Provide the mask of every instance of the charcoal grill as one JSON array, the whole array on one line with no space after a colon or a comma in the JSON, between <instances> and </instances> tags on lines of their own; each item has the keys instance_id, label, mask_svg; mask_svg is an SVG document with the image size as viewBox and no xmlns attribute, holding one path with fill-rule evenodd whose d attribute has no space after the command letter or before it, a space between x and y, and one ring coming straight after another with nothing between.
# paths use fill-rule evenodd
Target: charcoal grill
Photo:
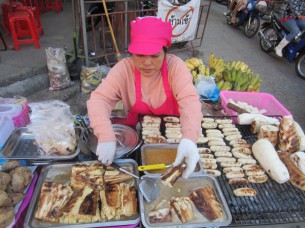
<instances>
[{"instance_id":1,"label":"charcoal grill","mask_svg":"<svg viewBox=\"0 0 305 228\"><path fill-rule=\"evenodd\" d=\"M250 183L249 187L253 188L257 191L257 195L254 197L236 197L233 193L233 189L229 184L224 174L217 178L222 189L224 196L226 199L232 215L232 222L230 226L259 225L293 223L305 222L305 193L299 189L295 188L289 181L283 184L279 184L271 179L264 183L260 184L254 184ZM237 125L237 126L242 134L244 139L253 144L257 139L256 135L251 134L249 125Z\"/></svg>"}]
</instances>

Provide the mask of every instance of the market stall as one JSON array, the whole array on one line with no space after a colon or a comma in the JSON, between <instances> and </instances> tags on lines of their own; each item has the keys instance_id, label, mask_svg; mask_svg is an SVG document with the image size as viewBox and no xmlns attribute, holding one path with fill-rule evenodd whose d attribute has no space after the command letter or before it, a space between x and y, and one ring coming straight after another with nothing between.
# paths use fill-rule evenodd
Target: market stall
<instances>
[{"instance_id":1,"label":"market stall","mask_svg":"<svg viewBox=\"0 0 305 228\"><path fill-rule=\"evenodd\" d=\"M90 120L84 116L72 115L69 111L69 107L62 102L54 101L31 104L31 123L25 127L17 126L11 133L2 147L0 154L1 159L17 161L17 165L27 169L28 176L23 187L11 191L24 194L17 206L8 224L24 224L24 227L96 227L121 226L136 227L141 223L144 227L188 226L229 226L298 223L305 223L305 195L304 188L305 178L304 133L297 123L293 121L291 113L270 94L256 92L222 91L220 94L221 110L216 111L213 106L202 102L203 110L200 136L197 143L200 159L193 174L187 179L179 178L184 168L183 164L177 168L169 166L176 157L178 143L181 136L179 118L175 116L141 116L135 129L126 126L124 117L112 117L117 143L117 158L114 162L122 168L104 166L97 162L94 152L97 142L90 127ZM8 175L13 175L12 169L7 167L5 160L1 170ZM148 170L147 165L161 164L158 170ZM57 108L56 116L52 116L50 105ZM47 143L54 139L54 134L58 140L51 146ZM42 139L37 137L37 132L44 132ZM127 173L143 177L139 180ZM151 202L147 201L146 195L151 197ZM8 207L0 201L3 209ZM8 187L2 187L9 194ZM43 118L47 118L49 122L45 123ZM28 111L23 117L29 115ZM67 139L72 136L72 141Z\"/></svg>"}]
</instances>

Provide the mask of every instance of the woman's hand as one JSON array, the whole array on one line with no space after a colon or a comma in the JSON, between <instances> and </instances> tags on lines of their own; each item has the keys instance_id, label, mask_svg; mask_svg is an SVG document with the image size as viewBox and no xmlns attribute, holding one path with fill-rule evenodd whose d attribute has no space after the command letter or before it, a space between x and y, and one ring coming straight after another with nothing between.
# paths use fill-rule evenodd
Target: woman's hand
<instances>
[{"instance_id":1,"label":"woman's hand","mask_svg":"<svg viewBox=\"0 0 305 228\"><path fill-rule=\"evenodd\" d=\"M116 142L112 141L111 142L99 143L96 150L96 155L98 156L98 160L100 160L103 164L108 165L109 165L113 162L115 154L116 148Z\"/></svg>"},{"instance_id":2,"label":"woman's hand","mask_svg":"<svg viewBox=\"0 0 305 228\"><path fill-rule=\"evenodd\" d=\"M299 18L297 19L301 20L305 20L305 16L301 15L297 17Z\"/></svg>"},{"instance_id":3,"label":"woman's hand","mask_svg":"<svg viewBox=\"0 0 305 228\"><path fill-rule=\"evenodd\" d=\"M188 139L182 139L179 144L177 153L175 161L173 164L175 167L179 165L184 161L185 161L187 166L185 171L183 172L182 177L186 179L187 178L192 174L195 169L197 163L199 159L199 154L198 149L195 143Z\"/></svg>"}]
</instances>

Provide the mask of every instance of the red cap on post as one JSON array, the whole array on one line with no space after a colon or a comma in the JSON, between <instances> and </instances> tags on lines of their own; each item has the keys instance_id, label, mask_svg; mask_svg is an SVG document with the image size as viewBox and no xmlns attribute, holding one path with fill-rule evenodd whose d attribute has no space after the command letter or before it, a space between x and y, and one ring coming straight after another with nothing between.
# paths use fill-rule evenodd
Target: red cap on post
<instances>
[{"instance_id":1,"label":"red cap on post","mask_svg":"<svg viewBox=\"0 0 305 228\"><path fill-rule=\"evenodd\" d=\"M160 52L163 47L169 47L171 44L172 31L172 27L170 22L165 22L160 18L150 16L146 17L139 17L135 20L130 22L131 28L131 42L128 48L128 51L133 54L149 55L153 55Z\"/></svg>"}]
</instances>

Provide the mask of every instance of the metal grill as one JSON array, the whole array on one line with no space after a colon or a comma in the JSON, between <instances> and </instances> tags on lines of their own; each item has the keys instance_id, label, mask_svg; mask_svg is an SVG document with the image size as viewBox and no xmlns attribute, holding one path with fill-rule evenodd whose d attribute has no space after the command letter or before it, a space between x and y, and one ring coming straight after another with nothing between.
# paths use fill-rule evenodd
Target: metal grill
<instances>
[{"instance_id":1,"label":"metal grill","mask_svg":"<svg viewBox=\"0 0 305 228\"><path fill-rule=\"evenodd\" d=\"M231 226L242 225L254 225L275 224L288 223L305 222L305 192L302 191L296 188L289 182L283 184L279 184L269 178L267 182L260 184L254 184L250 183L249 187L253 188L257 191L257 195L254 197L235 197L233 193L234 188L229 185L228 181L224 175L221 175L218 179L229 207L232 214L232 221ZM249 143L253 143L257 140L256 135L251 134L249 125L243 125L245 126L238 125L238 127L243 136Z\"/></svg>"}]
</instances>

